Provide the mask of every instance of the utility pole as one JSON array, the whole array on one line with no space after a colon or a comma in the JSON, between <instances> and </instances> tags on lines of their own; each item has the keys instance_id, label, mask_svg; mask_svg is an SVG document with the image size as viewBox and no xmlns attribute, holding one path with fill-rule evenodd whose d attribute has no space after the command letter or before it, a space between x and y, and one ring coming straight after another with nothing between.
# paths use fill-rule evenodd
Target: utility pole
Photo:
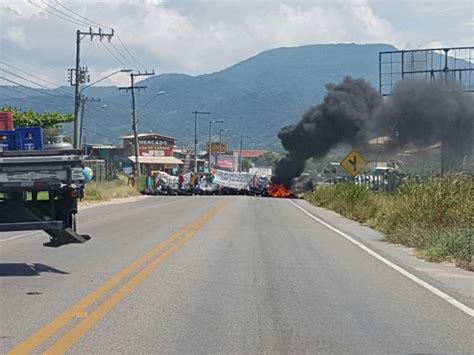
<instances>
[{"instance_id":1,"label":"utility pole","mask_svg":"<svg viewBox=\"0 0 474 355\"><path fill-rule=\"evenodd\" d=\"M135 86L135 77L142 76L148 76L155 75L154 71L148 72L149 71L141 72L136 73L130 73L131 85L128 87L119 87L119 90L126 90L128 93L130 90L132 101L131 99L132 109L132 127L134 135L135 164L135 171L138 177L142 176L141 175L139 157L139 142L138 135L137 118L136 105L135 94L135 90L145 90L148 86Z\"/></svg>"},{"instance_id":2,"label":"utility pole","mask_svg":"<svg viewBox=\"0 0 474 355\"><path fill-rule=\"evenodd\" d=\"M219 152L217 156L216 154L216 167L218 164L218 160L220 157L220 156L222 149L221 150L222 142L222 132L228 132L232 130L230 129L220 129L219 132Z\"/></svg>"},{"instance_id":3,"label":"utility pole","mask_svg":"<svg viewBox=\"0 0 474 355\"><path fill-rule=\"evenodd\" d=\"M211 144L212 146L211 137L211 128L212 124L215 124L224 123L224 120L210 120L209 123L209 137L208 148L209 172L211 171L211 161L212 149Z\"/></svg>"},{"instance_id":4,"label":"utility pole","mask_svg":"<svg viewBox=\"0 0 474 355\"><path fill-rule=\"evenodd\" d=\"M80 144L82 147L83 129L84 123L84 119L85 103L88 102L100 102L101 100L99 97L98 99L86 97L82 95L80 103L81 103L81 116L80 121L79 140Z\"/></svg>"},{"instance_id":5,"label":"utility pole","mask_svg":"<svg viewBox=\"0 0 474 355\"><path fill-rule=\"evenodd\" d=\"M80 85L90 81L90 77L88 73L88 69L86 67L80 68L80 46L81 42L85 37L90 36L90 40L93 40L94 36L98 36L101 42L104 37L108 39L109 43L114 34L113 28L110 33L104 33L100 27L96 33L90 27L88 32L83 32L79 30L76 31L76 58L75 69L69 69L69 80L72 86L75 86L74 107L74 149L80 149L81 145L81 138L80 127L81 127L79 114L81 102L81 98Z\"/></svg>"},{"instance_id":6,"label":"utility pole","mask_svg":"<svg viewBox=\"0 0 474 355\"><path fill-rule=\"evenodd\" d=\"M210 113L211 112L199 111L196 110L191 113L195 115L194 140L194 172L197 173L197 155L198 157L197 151L197 147L198 143L197 138L197 133L198 115L201 114L205 114L209 115Z\"/></svg>"},{"instance_id":7,"label":"utility pole","mask_svg":"<svg viewBox=\"0 0 474 355\"><path fill-rule=\"evenodd\" d=\"M254 137L249 136L241 135L240 143L239 158L239 172L243 171L242 170L242 158L243 140L244 138L253 139Z\"/></svg>"}]
</instances>

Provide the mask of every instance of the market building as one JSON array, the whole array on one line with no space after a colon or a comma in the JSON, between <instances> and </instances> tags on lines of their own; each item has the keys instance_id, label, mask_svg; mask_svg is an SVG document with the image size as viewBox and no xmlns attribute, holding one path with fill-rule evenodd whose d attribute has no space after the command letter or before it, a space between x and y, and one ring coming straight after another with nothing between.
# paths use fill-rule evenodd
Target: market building
<instances>
[{"instance_id":1,"label":"market building","mask_svg":"<svg viewBox=\"0 0 474 355\"><path fill-rule=\"evenodd\" d=\"M174 171L178 170L184 164L182 160L178 159L174 156L174 148L176 144L176 138L156 133L138 133L139 161L142 174L151 171L164 171L172 173ZM133 135L132 135L122 137L123 141L123 153L131 162L135 163L135 140Z\"/></svg>"}]
</instances>

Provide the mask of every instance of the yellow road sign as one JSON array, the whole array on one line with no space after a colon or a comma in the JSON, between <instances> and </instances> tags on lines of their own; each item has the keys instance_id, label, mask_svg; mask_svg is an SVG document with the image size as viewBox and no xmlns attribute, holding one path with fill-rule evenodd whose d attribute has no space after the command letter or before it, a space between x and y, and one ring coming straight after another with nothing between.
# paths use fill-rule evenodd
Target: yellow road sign
<instances>
[{"instance_id":1,"label":"yellow road sign","mask_svg":"<svg viewBox=\"0 0 474 355\"><path fill-rule=\"evenodd\" d=\"M366 166L367 162L367 160L358 153L357 152L353 150L340 162L340 164L351 176L355 176L359 174L362 169Z\"/></svg>"}]
</instances>

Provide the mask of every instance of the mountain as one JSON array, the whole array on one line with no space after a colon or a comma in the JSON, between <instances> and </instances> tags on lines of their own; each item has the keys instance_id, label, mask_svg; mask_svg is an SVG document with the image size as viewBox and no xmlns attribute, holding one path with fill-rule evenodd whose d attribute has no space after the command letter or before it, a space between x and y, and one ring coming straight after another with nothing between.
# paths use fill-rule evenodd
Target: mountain
<instances>
[{"instance_id":1,"label":"mountain","mask_svg":"<svg viewBox=\"0 0 474 355\"><path fill-rule=\"evenodd\" d=\"M194 130L194 116L190 113L195 110L211 111L211 116L199 116L199 142L203 144L208 140L208 119L224 119L226 123L212 126L216 140L219 128L229 128L233 132L226 132L223 139L235 147L239 145L241 134L255 137L255 147L280 149L277 133L282 126L298 121L305 110L321 101L325 93L325 83L338 82L348 75L358 78L365 78L377 86L378 80L378 52L396 49L392 46L383 44L327 44L273 49L261 53L221 71L209 74L194 76L179 74L166 74L153 76L139 83L149 88L136 94L140 132L154 131L178 137L178 144L192 145ZM101 103L88 103L85 115L86 138L88 142L109 142L131 131L130 94L113 87L90 87L85 94L90 97L101 97ZM23 88L11 89L0 86L0 106L9 105L24 109L69 112L73 109L71 86L52 90L48 95ZM155 96L158 91L166 91L163 95ZM250 148L248 140L245 145Z\"/></svg>"}]
</instances>

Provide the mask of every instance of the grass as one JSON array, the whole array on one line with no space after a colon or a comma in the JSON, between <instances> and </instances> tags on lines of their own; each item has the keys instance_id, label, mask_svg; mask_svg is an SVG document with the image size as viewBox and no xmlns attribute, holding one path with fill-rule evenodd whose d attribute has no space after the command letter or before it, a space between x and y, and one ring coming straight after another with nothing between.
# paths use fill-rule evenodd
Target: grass
<instances>
[{"instance_id":1,"label":"grass","mask_svg":"<svg viewBox=\"0 0 474 355\"><path fill-rule=\"evenodd\" d=\"M141 195L139 191L144 188L144 177L140 178L136 187L134 188L128 186L128 176L121 174L114 180L100 183L92 182L86 184L85 191L85 197L82 201L108 201L115 198L124 198ZM38 195L38 200L48 200L48 193L42 190ZM31 193L28 193L28 199L31 199ZM0 193L0 198L3 198L4 194Z\"/></svg>"},{"instance_id":2,"label":"grass","mask_svg":"<svg viewBox=\"0 0 474 355\"><path fill-rule=\"evenodd\" d=\"M452 175L444 178L435 178L418 183L409 181L393 194L376 193L366 188L351 184L340 184L320 187L305 195L305 199L320 207L331 209L349 218L359 221L384 233L388 241L419 249L418 256L427 260L436 262L451 261L462 267L474 271L474 264L472 260L474 246L473 242L474 230L474 183L473 178L459 175Z\"/></svg>"},{"instance_id":3,"label":"grass","mask_svg":"<svg viewBox=\"0 0 474 355\"><path fill-rule=\"evenodd\" d=\"M137 186L134 188L128 186L128 177L125 175L119 175L115 180L98 183L93 182L86 184L85 191L85 197L82 201L106 201L117 198L124 198L141 195Z\"/></svg>"}]
</instances>

